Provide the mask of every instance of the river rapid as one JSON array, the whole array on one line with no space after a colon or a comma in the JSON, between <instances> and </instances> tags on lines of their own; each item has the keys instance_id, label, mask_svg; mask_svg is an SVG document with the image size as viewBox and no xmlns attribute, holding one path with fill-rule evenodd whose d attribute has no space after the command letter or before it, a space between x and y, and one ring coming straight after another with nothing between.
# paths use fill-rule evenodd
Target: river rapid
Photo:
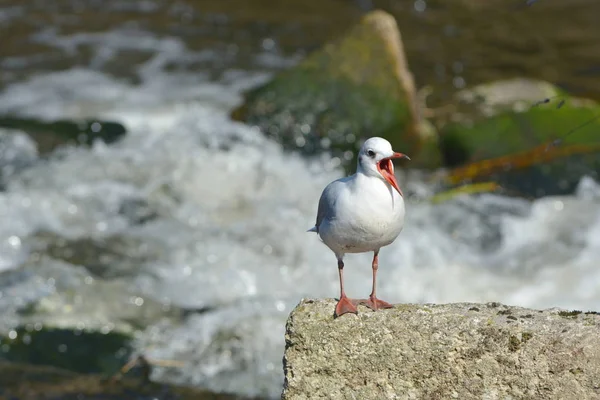
<instances>
[{"instance_id":1,"label":"river rapid","mask_svg":"<svg viewBox=\"0 0 600 400\"><path fill-rule=\"evenodd\" d=\"M28 26L22 37L28 44L21 54L4 57L1 64L0 114L34 117L47 120L95 117L119 122L128 129L125 138L112 145L96 142L92 147L66 146L43 158L38 154L35 142L22 132L0 130L0 166L6 189L0 193L0 326L3 335L22 322L19 310L67 291L84 296L99 281L117 282L128 296L101 297L76 314L84 327L99 321L110 329L111 313L127 302L128 306L155 303L164 308L187 310L184 319L172 320L155 319L135 332L135 349L151 358L179 361L180 367L154 367L154 380L197 385L220 391L277 398L281 390L285 319L302 297L334 297L339 293L335 257L308 229L313 226L319 194L327 183L343 175L338 160L324 155L307 158L285 152L255 128L231 120L228 112L242 101L242 91L266 81L274 72L294 64L313 43L308 39L291 52L293 32L282 34L284 46L268 35L270 14L265 17L265 34L253 25L254 41L244 48L245 39L229 31L202 45L171 33L145 28L144 21L164 4L147 0L128 10L128 2L108 2L117 17L102 30L97 25L83 26L96 6L93 2L70 3L69 13L57 14L55 23L47 22L37 3L1 7L0 18L10 27ZM583 177L573 195L529 200L492 194L459 197L436 205L427 200L433 189L420 172L396 171L407 198L407 224L396 242L380 251L379 295L389 302L497 302L535 308L561 307L584 310L598 309L600 302L600 185L590 177ZM44 239L49 236L70 242L86 238L118 247L119 257L103 264L102 275L44 251ZM350 296L366 296L370 289L370 253L347 256L346 289ZM55 324L67 326L73 322L67 302L52 310ZM211 26L228 27L227 14L216 12L205 15ZM192 5L171 3L171 13L185 13ZM359 6L343 12L349 22L362 10ZM141 23L124 22L129 12ZM81 3L81 15L71 9ZM457 63L454 74L464 74Z\"/></svg>"}]
</instances>

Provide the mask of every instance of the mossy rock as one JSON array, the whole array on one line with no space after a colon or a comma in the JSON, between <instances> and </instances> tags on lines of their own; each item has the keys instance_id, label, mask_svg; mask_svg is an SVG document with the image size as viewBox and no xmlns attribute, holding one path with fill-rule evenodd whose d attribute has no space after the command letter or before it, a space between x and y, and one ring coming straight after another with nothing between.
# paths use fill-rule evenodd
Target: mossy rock
<instances>
[{"instance_id":1,"label":"mossy rock","mask_svg":"<svg viewBox=\"0 0 600 400\"><path fill-rule=\"evenodd\" d=\"M105 400L145 400L150 399L167 400L250 400L250 399L228 394L219 394L196 388L149 382L140 378L128 377L117 378L101 374L79 374L61 369L45 366L33 366L27 364L0 362L0 399L27 400L80 400L84 399Z\"/></svg>"},{"instance_id":2,"label":"mossy rock","mask_svg":"<svg viewBox=\"0 0 600 400\"><path fill-rule=\"evenodd\" d=\"M380 136L389 140L394 148L408 154L415 159L422 145L413 78L407 65L399 32L394 17L382 11L375 11L368 14L343 37L327 44L321 49L313 53L297 66L276 76L271 82L245 93L245 104L233 111L234 118L259 127L267 135L281 142L286 148L298 150L305 154L310 155L326 150L339 157L344 165L354 167L355 154L362 139L373 136Z\"/></svg>"},{"instance_id":3,"label":"mossy rock","mask_svg":"<svg viewBox=\"0 0 600 400\"><path fill-rule=\"evenodd\" d=\"M19 130L27 134L36 142L39 154L44 155L50 153L58 147L65 144L90 146L95 140L100 140L108 144L115 142L120 139L125 135L126 131L125 127L119 123L110 121L104 121L96 119L91 119L78 121L66 120L59 120L49 122L33 118L13 116L0 116L0 127Z\"/></svg>"},{"instance_id":4,"label":"mossy rock","mask_svg":"<svg viewBox=\"0 0 600 400\"><path fill-rule=\"evenodd\" d=\"M453 121L440 128L440 147L446 165L454 168L447 181L452 185L488 181L497 182L510 192L531 197L570 193L574 190L580 179L585 174L596 177L600 169L600 105L592 101L572 97L546 82L519 79L492 83L457 93L458 109Z\"/></svg>"},{"instance_id":5,"label":"mossy rock","mask_svg":"<svg viewBox=\"0 0 600 400\"><path fill-rule=\"evenodd\" d=\"M41 327L37 329L32 326L22 326L14 330L15 336L7 337L0 337L0 360L41 365L49 365L80 373L103 373L114 374L125 364L132 351L130 345L131 337L117 332L102 333L98 331L77 330Z\"/></svg>"},{"instance_id":6,"label":"mossy rock","mask_svg":"<svg viewBox=\"0 0 600 400\"><path fill-rule=\"evenodd\" d=\"M593 101L574 98L545 82L521 80L502 81L480 86L465 92L459 92L456 97L459 109L453 121L440 128L440 144L446 165L453 166L525 152L544 144L559 144L563 146L599 143L600 121L597 117L600 112L600 106ZM518 90L519 86L526 89L521 94ZM514 87L514 92L508 93Z\"/></svg>"},{"instance_id":7,"label":"mossy rock","mask_svg":"<svg viewBox=\"0 0 600 400\"><path fill-rule=\"evenodd\" d=\"M495 192L529 198L537 198L554 195L566 195L574 193L583 176L590 176L595 179L599 178L600 164L600 142L599 144L560 146L558 147L543 145L526 152L475 162L450 170L439 183L442 191L435 196L439 199L447 199L462 193Z\"/></svg>"}]
</instances>

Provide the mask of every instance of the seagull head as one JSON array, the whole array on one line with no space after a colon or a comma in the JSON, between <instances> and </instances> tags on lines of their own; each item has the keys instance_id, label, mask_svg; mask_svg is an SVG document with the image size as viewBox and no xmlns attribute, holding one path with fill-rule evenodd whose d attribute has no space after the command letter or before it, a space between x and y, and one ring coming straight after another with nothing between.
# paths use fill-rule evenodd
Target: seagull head
<instances>
[{"instance_id":1,"label":"seagull head","mask_svg":"<svg viewBox=\"0 0 600 400\"><path fill-rule=\"evenodd\" d=\"M394 174L394 168L392 159L399 158L405 158L411 160L408 156L402 153L394 152L390 143L385 139L378 137L373 137L366 140L359 151L358 158L358 164L357 171L366 175L382 179L388 183L397 190L401 196L402 194Z\"/></svg>"}]
</instances>

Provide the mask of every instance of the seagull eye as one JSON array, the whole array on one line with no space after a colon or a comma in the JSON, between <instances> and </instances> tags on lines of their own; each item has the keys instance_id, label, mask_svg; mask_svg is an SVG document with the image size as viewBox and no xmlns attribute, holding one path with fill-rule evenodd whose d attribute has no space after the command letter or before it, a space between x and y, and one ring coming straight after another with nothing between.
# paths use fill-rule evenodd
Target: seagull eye
<instances>
[{"instance_id":1,"label":"seagull eye","mask_svg":"<svg viewBox=\"0 0 600 400\"><path fill-rule=\"evenodd\" d=\"M376 157L375 156L375 152L372 150L368 150L367 153L368 156L372 158Z\"/></svg>"}]
</instances>

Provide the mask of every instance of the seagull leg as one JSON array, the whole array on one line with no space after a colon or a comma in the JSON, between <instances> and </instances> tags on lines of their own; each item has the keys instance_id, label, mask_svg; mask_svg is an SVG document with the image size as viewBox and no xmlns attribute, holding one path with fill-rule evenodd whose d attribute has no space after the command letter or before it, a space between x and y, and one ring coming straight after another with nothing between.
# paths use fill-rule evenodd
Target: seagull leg
<instances>
[{"instance_id":1,"label":"seagull leg","mask_svg":"<svg viewBox=\"0 0 600 400\"><path fill-rule=\"evenodd\" d=\"M344 264L342 260L338 258L338 268L340 284L340 298L336 306L334 316L338 317L346 313L351 313L358 314L356 303L356 301L348 298L345 293L344 289L343 278L343 272Z\"/></svg>"},{"instance_id":2,"label":"seagull leg","mask_svg":"<svg viewBox=\"0 0 600 400\"><path fill-rule=\"evenodd\" d=\"M376 297L376 278L378 267L378 256L379 250L375 250L372 265L372 271L373 275L372 280L372 291L370 295L368 300L361 301L361 304L363 304L374 311L381 309L392 308L394 305L381 300Z\"/></svg>"}]
</instances>

